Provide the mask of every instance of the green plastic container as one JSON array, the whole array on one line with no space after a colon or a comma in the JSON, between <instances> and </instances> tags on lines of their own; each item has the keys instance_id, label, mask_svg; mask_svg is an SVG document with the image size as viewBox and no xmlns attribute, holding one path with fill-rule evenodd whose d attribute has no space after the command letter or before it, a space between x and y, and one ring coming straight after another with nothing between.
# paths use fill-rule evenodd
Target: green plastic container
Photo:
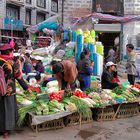
<instances>
[{"instance_id":1,"label":"green plastic container","mask_svg":"<svg viewBox=\"0 0 140 140\"><path fill-rule=\"evenodd\" d=\"M91 76L91 81L96 81L97 80L95 76Z\"/></svg>"},{"instance_id":2,"label":"green plastic container","mask_svg":"<svg viewBox=\"0 0 140 140\"><path fill-rule=\"evenodd\" d=\"M47 67L45 70L46 73L51 74L52 74L52 71L50 67Z\"/></svg>"}]
</instances>

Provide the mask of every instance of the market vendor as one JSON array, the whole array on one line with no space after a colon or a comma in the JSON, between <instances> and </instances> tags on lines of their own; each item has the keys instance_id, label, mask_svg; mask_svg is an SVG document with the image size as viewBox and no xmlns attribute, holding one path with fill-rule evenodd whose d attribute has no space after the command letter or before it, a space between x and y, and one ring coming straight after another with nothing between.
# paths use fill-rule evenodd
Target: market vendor
<instances>
[{"instance_id":1,"label":"market vendor","mask_svg":"<svg viewBox=\"0 0 140 140\"><path fill-rule=\"evenodd\" d=\"M114 63L110 61L111 62L107 62L105 66L105 68L102 74L101 79L101 83L102 89L114 89L116 87L121 85L119 81L118 82L113 80L114 78L114 72L116 72L116 64L114 64Z\"/></svg>"},{"instance_id":2,"label":"market vendor","mask_svg":"<svg viewBox=\"0 0 140 140\"><path fill-rule=\"evenodd\" d=\"M64 60L60 62L50 63L52 64L52 68L53 74L55 74L56 79L58 80L59 88L62 90L66 88L72 88L70 89L74 90L76 86L76 80L78 72L77 71L76 65L72 62L68 60Z\"/></svg>"}]
</instances>

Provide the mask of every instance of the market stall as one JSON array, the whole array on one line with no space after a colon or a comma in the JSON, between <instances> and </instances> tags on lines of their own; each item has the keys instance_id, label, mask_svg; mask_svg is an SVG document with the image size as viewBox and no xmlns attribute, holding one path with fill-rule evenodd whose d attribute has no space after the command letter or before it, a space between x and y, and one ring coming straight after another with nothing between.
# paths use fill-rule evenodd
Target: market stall
<instances>
[{"instance_id":1,"label":"market stall","mask_svg":"<svg viewBox=\"0 0 140 140\"><path fill-rule=\"evenodd\" d=\"M36 45L38 47L31 52L32 58L42 57L44 59L41 59L45 68L45 75L52 77L52 73L50 63L53 60L59 60L68 59L72 61L77 62L80 57L80 55L84 48L88 48L90 51L90 59L94 61L93 72L93 76L91 76L91 87L84 92L77 88L74 92L68 89L59 92L58 83L54 78L53 81L48 81L45 87L40 84L32 77L29 82L30 88L33 92L33 94L25 93L17 84L17 99L19 107L19 119L17 123L20 127L22 125L27 114L29 115L28 122L29 126L36 132L44 130L55 129L73 125L78 124L87 123L93 121L93 119L98 121L113 120L120 118L133 116L139 114L139 104L140 90L140 86L138 85L131 86L131 85L124 84L120 87L118 87L113 90L101 89L100 85L96 77L96 75L100 77L103 70L103 63L104 47L101 42L96 41L96 32L93 30L89 31L88 29L84 31L80 29L73 31L69 29L65 29L63 34L63 38L61 38L62 44L57 44L54 39L54 44L49 45L46 40L45 44L42 39L46 39L45 36L38 37L37 40L40 43ZM31 31L42 30L49 24L45 22L28 29Z\"/></svg>"},{"instance_id":2,"label":"market stall","mask_svg":"<svg viewBox=\"0 0 140 140\"><path fill-rule=\"evenodd\" d=\"M18 123L19 127L22 124L27 113L29 114L29 124L32 129L37 132L39 131L53 129L61 128L72 125L86 123L90 122L94 120L100 121L113 120L121 118L131 117L139 114L140 91L140 86L136 84L136 85L132 86L128 85L123 85L122 87L118 87L113 90L104 90L93 88L89 88L84 92L79 89L77 89L73 92L69 90L61 91L49 92L46 88L46 93L44 94L36 88L33 88L33 96L27 93L23 93L19 87L17 98L19 105L19 118Z\"/></svg>"}]
</instances>

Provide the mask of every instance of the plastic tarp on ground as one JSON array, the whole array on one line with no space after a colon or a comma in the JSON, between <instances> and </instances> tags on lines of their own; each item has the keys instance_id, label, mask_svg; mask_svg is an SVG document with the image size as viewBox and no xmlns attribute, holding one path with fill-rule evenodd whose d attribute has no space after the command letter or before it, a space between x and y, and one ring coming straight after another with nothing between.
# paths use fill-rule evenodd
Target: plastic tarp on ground
<instances>
[{"instance_id":1,"label":"plastic tarp on ground","mask_svg":"<svg viewBox=\"0 0 140 140\"><path fill-rule=\"evenodd\" d=\"M59 26L58 20L59 16L53 16L44 21L36 25L31 26L27 28L27 31L33 33L37 33L35 32L41 31L45 28L52 30L57 30Z\"/></svg>"},{"instance_id":2,"label":"plastic tarp on ground","mask_svg":"<svg viewBox=\"0 0 140 140\"><path fill-rule=\"evenodd\" d=\"M32 122L31 125L37 125L43 123L47 121L50 121L62 118L71 114L75 112L65 111L61 111L63 112L59 112L55 114L49 115L45 115L39 116L32 114L34 113L29 112L29 116L30 114L32 118Z\"/></svg>"},{"instance_id":3,"label":"plastic tarp on ground","mask_svg":"<svg viewBox=\"0 0 140 140\"><path fill-rule=\"evenodd\" d=\"M115 22L124 23L129 22L136 21L140 20L140 15L132 15L122 16L124 17L120 16L113 16L109 14L96 13L92 13L92 14L87 15L83 17L76 17L70 18L71 24L75 25L81 22L85 22L86 21L90 18L97 18L98 20L102 20Z\"/></svg>"}]
</instances>

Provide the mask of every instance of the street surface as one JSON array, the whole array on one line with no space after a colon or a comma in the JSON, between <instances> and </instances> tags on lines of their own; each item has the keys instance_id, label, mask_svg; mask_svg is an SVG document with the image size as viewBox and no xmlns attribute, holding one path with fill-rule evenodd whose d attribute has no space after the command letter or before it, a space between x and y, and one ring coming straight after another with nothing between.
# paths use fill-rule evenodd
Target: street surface
<instances>
[{"instance_id":1,"label":"street surface","mask_svg":"<svg viewBox=\"0 0 140 140\"><path fill-rule=\"evenodd\" d=\"M88 124L86 124L82 125L81 130L80 129L79 125L70 127L66 127L62 129L40 132L37 134L33 132L32 131L30 128L24 128L23 131L17 131L12 134L7 140L140 140L140 116L136 116L138 117L134 117L125 119L121 119L113 121L101 122L95 122ZM1 137L0 137L0 140L4 139Z\"/></svg>"}]
</instances>

